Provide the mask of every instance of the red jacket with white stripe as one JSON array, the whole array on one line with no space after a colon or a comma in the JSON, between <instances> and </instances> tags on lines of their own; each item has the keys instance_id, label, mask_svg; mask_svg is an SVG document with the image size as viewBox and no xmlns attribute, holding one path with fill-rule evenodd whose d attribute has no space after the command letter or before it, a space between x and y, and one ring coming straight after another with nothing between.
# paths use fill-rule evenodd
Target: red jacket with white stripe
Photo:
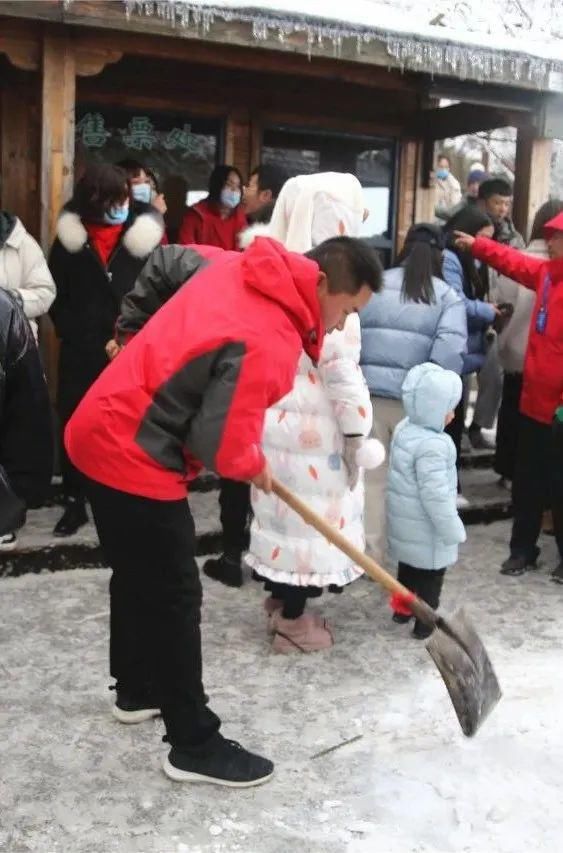
<instances>
[{"instance_id":1,"label":"red jacket with white stripe","mask_svg":"<svg viewBox=\"0 0 563 853\"><path fill-rule=\"evenodd\" d=\"M528 342L524 365L523 388L520 403L520 411L525 415L542 423L550 424L563 393L563 258L548 260L535 257L486 238L477 238L473 243L472 254L511 279L535 291L536 297L531 319ZM546 316L545 328L542 333L537 329L538 316L545 302Z\"/></svg>"},{"instance_id":2,"label":"red jacket with white stripe","mask_svg":"<svg viewBox=\"0 0 563 853\"><path fill-rule=\"evenodd\" d=\"M317 294L319 268L313 260L288 252L274 240L260 238L243 254L226 252L200 271L156 313L91 387L68 423L65 433L65 446L75 466L93 480L122 491L159 500L175 500L185 498L187 481L193 476L195 460L229 479L249 480L258 474L266 463L260 446L265 411L292 389L298 361L302 348L316 361L324 336Z\"/></svg>"}]
</instances>

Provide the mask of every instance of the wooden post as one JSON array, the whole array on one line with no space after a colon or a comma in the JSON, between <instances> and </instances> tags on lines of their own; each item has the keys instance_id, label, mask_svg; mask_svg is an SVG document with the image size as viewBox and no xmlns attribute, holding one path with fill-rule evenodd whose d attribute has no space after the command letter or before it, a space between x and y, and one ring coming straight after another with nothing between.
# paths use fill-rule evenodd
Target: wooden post
<instances>
[{"instance_id":1,"label":"wooden post","mask_svg":"<svg viewBox=\"0 0 563 853\"><path fill-rule=\"evenodd\" d=\"M248 181L248 176L251 165L251 131L249 115L246 111L237 111L228 116L226 125L225 144L225 162L230 165L235 166L241 172L244 182Z\"/></svg>"},{"instance_id":2,"label":"wooden post","mask_svg":"<svg viewBox=\"0 0 563 853\"><path fill-rule=\"evenodd\" d=\"M2 177L2 207L19 217L28 231L37 238L39 233L38 186L38 170L37 153L39 145L39 117L37 88L34 81L23 85L10 78L0 93L0 112L2 116L0 135L0 173Z\"/></svg>"},{"instance_id":3,"label":"wooden post","mask_svg":"<svg viewBox=\"0 0 563 853\"><path fill-rule=\"evenodd\" d=\"M72 194L75 126L75 100L76 86L75 57L68 33L49 33L44 34L42 56L42 126L41 149L41 240L44 250L47 252L54 237L57 218L61 208Z\"/></svg>"},{"instance_id":4,"label":"wooden post","mask_svg":"<svg viewBox=\"0 0 563 853\"><path fill-rule=\"evenodd\" d=\"M43 249L47 255L55 235L57 218L64 204L72 195L75 128L75 97L76 89L75 56L68 34L48 31L44 35L42 49L41 103L42 107L40 207L40 236ZM51 397L55 395L59 345L49 317L43 317L41 323L41 345Z\"/></svg>"},{"instance_id":5,"label":"wooden post","mask_svg":"<svg viewBox=\"0 0 563 853\"><path fill-rule=\"evenodd\" d=\"M397 254L401 251L407 232L414 222L415 216L416 187L417 179L417 143L413 140L401 140L400 144L399 165L399 172L397 186L396 223L395 253Z\"/></svg>"},{"instance_id":6,"label":"wooden post","mask_svg":"<svg viewBox=\"0 0 563 853\"><path fill-rule=\"evenodd\" d=\"M421 139L417 144L416 196L415 207L415 222L419 223L423 222L427 223L436 221L434 212L436 201L436 195L434 185L429 185L428 178L428 157L425 153L425 143Z\"/></svg>"},{"instance_id":7,"label":"wooden post","mask_svg":"<svg viewBox=\"0 0 563 853\"><path fill-rule=\"evenodd\" d=\"M549 198L552 140L544 138L535 138L533 128L519 128L517 134L513 214L513 219L516 227L526 239L534 216L540 206Z\"/></svg>"}]
</instances>

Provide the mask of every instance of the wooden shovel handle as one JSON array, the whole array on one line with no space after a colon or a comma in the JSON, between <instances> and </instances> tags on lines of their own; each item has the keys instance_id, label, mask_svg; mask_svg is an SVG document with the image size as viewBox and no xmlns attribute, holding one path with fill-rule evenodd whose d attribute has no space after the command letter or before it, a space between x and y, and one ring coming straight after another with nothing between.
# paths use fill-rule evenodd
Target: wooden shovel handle
<instances>
[{"instance_id":1,"label":"wooden shovel handle","mask_svg":"<svg viewBox=\"0 0 563 853\"><path fill-rule=\"evenodd\" d=\"M395 578L381 567L376 561L357 548L338 531L280 482L276 478L272 478L272 490L278 497L298 514L307 524L311 526L351 559L353 563L359 566L376 582L389 592L410 598L412 594L408 589ZM438 618L435 611L419 598L415 597L408 605L415 615L427 624L435 625Z\"/></svg>"}]
</instances>

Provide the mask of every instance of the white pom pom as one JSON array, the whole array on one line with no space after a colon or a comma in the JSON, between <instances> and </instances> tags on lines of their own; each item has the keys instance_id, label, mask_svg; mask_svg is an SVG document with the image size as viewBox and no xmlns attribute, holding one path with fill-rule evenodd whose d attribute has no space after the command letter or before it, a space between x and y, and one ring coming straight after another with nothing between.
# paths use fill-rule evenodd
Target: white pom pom
<instances>
[{"instance_id":1,"label":"white pom pom","mask_svg":"<svg viewBox=\"0 0 563 853\"><path fill-rule=\"evenodd\" d=\"M356 452L356 464L360 467L368 469L374 469L381 465L385 459L386 453L383 445L378 439L367 439Z\"/></svg>"}]
</instances>

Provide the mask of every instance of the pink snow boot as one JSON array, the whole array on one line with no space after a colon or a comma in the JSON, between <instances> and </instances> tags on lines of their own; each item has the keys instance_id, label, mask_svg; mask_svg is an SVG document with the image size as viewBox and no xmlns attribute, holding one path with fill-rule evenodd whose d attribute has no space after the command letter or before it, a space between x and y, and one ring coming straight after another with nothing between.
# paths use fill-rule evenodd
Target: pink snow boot
<instances>
[{"instance_id":1,"label":"pink snow boot","mask_svg":"<svg viewBox=\"0 0 563 853\"><path fill-rule=\"evenodd\" d=\"M271 626L274 633L273 650L279 654L307 653L323 650L329 648L333 645L333 638L325 620L310 613L305 613L296 619L284 619L280 610L273 614L271 621Z\"/></svg>"},{"instance_id":2,"label":"pink snow boot","mask_svg":"<svg viewBox=\"0 0 563 853\"><path fill-rule=\"evenodd\" d=\"M269 596L264 602L264 608L268 616L272 616L276 611L282 608L283 604L282 600L274 598L273 596Z\"/></svg>"}]
</instances>

